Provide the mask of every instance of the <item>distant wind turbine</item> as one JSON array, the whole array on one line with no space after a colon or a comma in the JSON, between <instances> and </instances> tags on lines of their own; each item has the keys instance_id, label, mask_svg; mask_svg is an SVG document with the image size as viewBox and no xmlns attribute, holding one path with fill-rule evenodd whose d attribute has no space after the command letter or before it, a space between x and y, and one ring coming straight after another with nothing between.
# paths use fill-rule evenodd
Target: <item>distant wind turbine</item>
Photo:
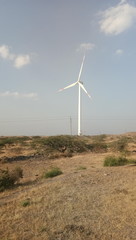
<instances>
[{"instance_id":1,"label":"distant wind turbine","mask_svg":"<svg viewBox=\"0 0 136 240\"><path fill-rule=\"evenodd\" d=\"M78 93L78 136L82 135L81 134L81 87L86 94L87 94L90 99L91 97L86 90L83 85L83 82L80 81L80 79L84 63L85 59L85 55L84 55L81 65L78 77L78 80L70 85L67 86L62 89L58 90L61 91L62 91L68 88L75 86L77 83L78 85L78 90L79 88Z\"/></svg>"}]
</instances>

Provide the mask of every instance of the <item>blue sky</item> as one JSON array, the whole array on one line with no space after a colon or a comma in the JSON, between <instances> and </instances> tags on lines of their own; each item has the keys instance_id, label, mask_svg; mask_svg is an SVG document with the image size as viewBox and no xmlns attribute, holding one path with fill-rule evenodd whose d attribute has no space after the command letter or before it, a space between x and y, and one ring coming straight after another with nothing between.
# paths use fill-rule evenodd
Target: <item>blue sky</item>
<instances>
[{"instance_id":1,"label":"blue sky","mask_svg":"<svg viewBox=\"0 0 136 240\"><path fill-rule=\"evenodd\" d=\"M85 50L86 56L82 73L81 78L87 91L92 97L91 101L83 91L82 96L82 133L86 135L103 134L116 134L133 131L136 131L136 114L135 110L136 94L136 46L136 0L121 1L117 0L42 0L0 0L0 135L47 135L70 134L77 134L77 116L78 90L77 85L62 92L58 92L58 90L76 81L78 77L80 67Z\"/></svg>"}]
</instances>

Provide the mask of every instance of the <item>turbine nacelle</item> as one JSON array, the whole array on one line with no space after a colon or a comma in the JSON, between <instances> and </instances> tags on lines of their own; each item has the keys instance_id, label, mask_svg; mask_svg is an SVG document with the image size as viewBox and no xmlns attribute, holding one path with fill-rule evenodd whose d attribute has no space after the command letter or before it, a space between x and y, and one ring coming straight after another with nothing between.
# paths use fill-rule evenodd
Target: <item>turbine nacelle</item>
<instances>
[{"instance_id":1,"label":"turbine nacelle","mask_svg":"<svg viewBox=\"0 0 136 240\"><path fill-rule=\"evenodd\" d=\"M78 83L81 83L83 86L83 82L79 80Z\"/></svg>"}]
</instances>

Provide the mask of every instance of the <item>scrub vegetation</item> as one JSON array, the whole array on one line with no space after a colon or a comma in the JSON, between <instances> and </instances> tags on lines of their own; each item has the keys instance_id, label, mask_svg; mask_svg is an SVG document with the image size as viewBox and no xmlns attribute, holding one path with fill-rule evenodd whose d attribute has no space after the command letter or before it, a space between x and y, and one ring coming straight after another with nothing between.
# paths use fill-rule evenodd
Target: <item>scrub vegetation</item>
<instances>
[{"instance_id":1,"label":"scrub vegetation","mask_svg":"<svg viewBox=\"0 0 136 240\"><path fill-rule=\"evenodd\" d=\"M118 135L79 136L60 136L42 137L38 136L30 137L0 137L0 207L1 211L0 228L0 240L25 240L29 239L38 240L107 240L130 239L135 240L136 232L135 224L136 220L136 212L135 208L136 190L136 133L128 133L130 134Z\"/></svg>"},{"instance_id":2,"label":"scrub vegetation","mask_svg":"<svg viewBox=\"0 0 136 240\"><path fill-rule=\"evenodd\" d=\"M23 170L19 167L17 167L11 171L10 172L8 168L4 170L5 169L0 169L0 191L4 191L6 189L13 187L15 183L16 183L20 180L19 179L23 177Z\"/></svg>"},{"instance_id":3,"label":"scrub vegetation","mask_svg":"<svg viewBox=\"0 0 136 240\"><path fill-rule=\"evenodd\" d=\"M62 172L59 168L55 167L51 169L44 173L43 176L45 178L52 178L62 174Z\"/></svg>"},{"instance_id":4,"label":"scrub vegetation","mask_svg":"<svg viewBox=\"0 0 136 240\"><path fill-rule=\"evenodd\" d=\"M119 157L113 156L107 156L104 161L104 166L121 166L125 165L129 163L129 161L126 157L118 156Z\"/></svg>"}]
</instances>

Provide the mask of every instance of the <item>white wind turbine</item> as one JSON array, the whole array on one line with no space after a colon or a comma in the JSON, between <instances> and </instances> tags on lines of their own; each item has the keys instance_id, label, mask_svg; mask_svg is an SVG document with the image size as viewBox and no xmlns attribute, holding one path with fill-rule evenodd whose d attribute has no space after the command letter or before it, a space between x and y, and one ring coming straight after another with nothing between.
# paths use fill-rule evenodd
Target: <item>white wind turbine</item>
<instances>
[{"instance_id":1,"label":"white wind turbine","mask_svg":"<svg viewBox=\"0 0 136 240\"><path fill-rule=\"evenodd\" d=\"M61 91L62 91L68 88L75 86L77 84L79 89L78 92L78 136L82 135L81 134L81 88L83 89L86 94L87 94L90 99L91 97L86 90L83 85L83 82L80 81L80 79L84 63L85 59L85 55L84 55L80 69L78 77L78 80L72 84L65 87L65 88L58 90Z\"/></svg>"}]
</instances>

